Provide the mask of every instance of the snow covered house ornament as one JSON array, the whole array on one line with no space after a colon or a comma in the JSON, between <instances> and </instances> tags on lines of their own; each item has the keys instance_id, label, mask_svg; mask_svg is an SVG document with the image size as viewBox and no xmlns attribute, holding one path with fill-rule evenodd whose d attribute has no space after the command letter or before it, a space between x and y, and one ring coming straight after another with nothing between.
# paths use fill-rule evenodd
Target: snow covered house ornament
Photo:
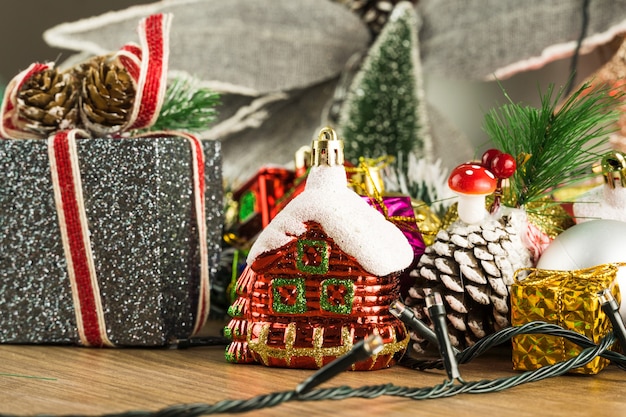
<instances>
[{"instance_id":1,"label":"snow covered house ornament","mask_svg":"<svg viewBox=\"0 0 626 417\"><path fill-rule=\"evenodd\" d=\"M225 331L232 340L226 351L226 359L235 363L261 363L268 366L299 368L319 368L350 350L353 344L371 334L378 333L386 344L380 354L352 366L356 370L380 369L392 365L406 350L409 337L404 325L389 313L388 305L399 296L398 274L412 263L413 251L403 233L348 187L343 162L343 144L331 128L324 128L313 143L312 164L305 190L287 205L262 232L249 252L246 268L237 282L237 298L228 311L232 318Z\"/></svg>"}]
</instances>

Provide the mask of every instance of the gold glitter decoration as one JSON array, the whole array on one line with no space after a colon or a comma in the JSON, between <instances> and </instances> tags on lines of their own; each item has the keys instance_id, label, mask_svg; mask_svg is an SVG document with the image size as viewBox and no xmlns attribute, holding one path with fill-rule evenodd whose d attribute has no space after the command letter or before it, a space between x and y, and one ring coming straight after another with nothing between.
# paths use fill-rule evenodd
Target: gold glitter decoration
<instances>
[{"instance_id":1,"label":"gold glitter decoration","mask_svg":"<svg viewBox=\"0 0 626 417\"><path fill-rule=\"evenodd\" d=\"M416 221L425 244L430 245L434 243L436 235L442 226L442 221L426 203L420 200L412 200L411 201Z\"/></svg>"},{"instance_id":2,"label":"gold glitter decoration","mask_svg":"<svg viewBox=\"0 0 626 417\"><path fill-rule=\"evenodd\" d=\"M611 323L602 309L597 292L609 288L619 304L620 294L616 279L618 268L626 264L604 264L592 268L569 271L561 271L534 269L521 269L516 272L516 276L529 272L528 277L521 281L517 280L511 287L511 325L518 326L534 321L543 321L556 324L587 336L596 343L611 330ZM532 370L564 361L578 355L581 350L579 346L561 337L528 334L514 337L512 359L515 370ZM596 374L609 364L609 360L598 357L583 367L575 368L571 373Z\"/></svg>"},{"instance_id":3,"label":"gold glitter decoration","mask_svg":"<svg viewBox=\"0 0 626 417\"><path fill-rule=\"evenodd\" d=\"M407 332L405 339L398 342L394 327L390 327L390 336L392 340L396 340L397 342L385 343L383 349L377 354L372 356L372 364L371 368L373 368L377 361L379 357L387 355L387 362L385 365L385 367L389 366L391 361L393 357L397 352L404 351L408 345L410 338L410 334ZM379 331L375 330L375 335Z\"/></svg>"},{"instance_id":4,"label":"gold glitter decoration","mask_svg":"<svg viewBox=\"0 0 626 417\"><path fill-rule=\"evenodd\" d=\"M565 230L574 225L573 219L565 210L562 205L552 200L540 200L527 203L524 208L527 214L529 222L533 224L549 237L553 239Z\"/></svg>"},{"instance_id":5,"label":"gold glitter decoration","mask_svg":"<svg viewBox=\"0 0 626 417\"><path fill-rule=\"evenodd\" d=\"M248 346L250 350L259 355L264 365L269 366L269 358L284 359L289 367L293 358L302 356L315 358L318 367L322 367L323 356L340 356L351 350L353 345L349 327L342 327L341 346L323 347L323 328L315 327L313 335L313 347L309 348L300 348L294 347L296 336L296 322L291 322L287 327L285 331L285 347L272 347L268 346L268 341L271 323L267 323L263 324L258 338L255 342L252 338L252 325L248 331Z\"/></svg>"},{"instance_id":6,"label":"gold glitter decoration","mask_svg":"<svg viewBox=\"0 0 626 417\"><path fill-rule=\"evenodd\" d=\"M259 356L264 365L270 366L270 359L280 359L286 361L287 367L291 365L292 360L298 357L307 357L314 358L317 366L321 368L324 364L324 358L341 356L352 350L353 344L350 328L345 326L341 327L341 345L337 346L323 347L324 337L324 329L316 326L313 331L313 347L294 347L297 329L295 322L290 322L285 331L285 347L272 347L268 345L268 341L271 328L271 323L262 324L258 339L253 340L251 325L248 330L247 340L249 349ZM381 351L376 355L372 356L372 369L379 358L388 355L387 362L384 367L388 367L395 354L405 350L409 342L410 336L407 331L406 339L397 342L394 328L390 328L390 337L396 342L386 343Z\"/></svg>"},{"instance_id":7,"label":"gold glitter decoration","mask_svg":"<svg viewBox=\"0 0 626 417\"><path fill-rule=\"evenodd\" d=\"M454 202L456 203L451 204L441 220L441 229L447 230L454 222L458 220L458 203Z\"/></svg>"}]
</instances>

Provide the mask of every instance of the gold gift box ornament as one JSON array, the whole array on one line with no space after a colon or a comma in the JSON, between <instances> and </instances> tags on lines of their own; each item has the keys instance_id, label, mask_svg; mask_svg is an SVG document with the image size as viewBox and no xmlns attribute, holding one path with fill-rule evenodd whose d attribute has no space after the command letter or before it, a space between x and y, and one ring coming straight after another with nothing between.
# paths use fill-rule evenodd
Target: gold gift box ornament
<instances>
[{"instance_id":1,"label":"gold gift box ornament","mask_svg":"<svg viewBox=\"0 0 626 417\"><path fill-rule=\"evenodd\" d=\"M598 292L609 289L619 304L620 292L617 283L617 271L622 264L604 264L589 268L569 271L563 271L536 269L521 269L516 272L515 281L511 288L511 321L513 326L519 326L534 321L542 321L558 325L566 329L581 333L597 344L612 328L610 320L602 309ZM512 341L513 346L512 357L514 370L533 370L567 360L577 356L583 348L563 338L549 335L528 334L515 336ZM597 357L585 366L574 369L570 372L580 374L597 374L610 363L607 359ZM526 273L530 273L523 280L518 277Z\"/></svg>"}]
</instances>

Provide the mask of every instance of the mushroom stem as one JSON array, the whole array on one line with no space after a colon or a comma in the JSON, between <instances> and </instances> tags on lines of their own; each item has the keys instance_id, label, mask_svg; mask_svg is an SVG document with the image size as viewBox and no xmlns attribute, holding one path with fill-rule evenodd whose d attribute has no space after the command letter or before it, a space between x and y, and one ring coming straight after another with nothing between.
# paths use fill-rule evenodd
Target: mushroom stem
<instances>
[{"instance_id":1,"label":"mushroom stem","mask_svg":"<svg viewBox=\"0 0 626 417\"><path fill-rule=\"evenodd\" d=\"M462 221L468 224L473 224L478 223L485 219L488 213L485 207L485 195L475 195L459 194L458 207L457 209L459 217Z\"/></svg>"}]
</instances>

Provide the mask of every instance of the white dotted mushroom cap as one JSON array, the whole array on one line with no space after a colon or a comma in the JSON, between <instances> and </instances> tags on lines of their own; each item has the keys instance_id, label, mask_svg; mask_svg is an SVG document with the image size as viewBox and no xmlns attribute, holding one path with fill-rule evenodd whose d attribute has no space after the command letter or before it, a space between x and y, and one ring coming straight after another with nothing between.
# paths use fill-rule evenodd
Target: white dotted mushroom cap
<instances>
[{"instance_id":1,"label":"white dotted mushroom cap","mask_svg":"<svg viewBox=\"0 0 626 417\"><path fill-rule=\"evenodd\" d=\"M260 254L282 247L305 232L305 222L312 221L319 223L330 238L346 253L356 258L366 271L377 276L384 276L407 268L413 260L414 255L413 250L403 233L363 199L347 187L345 168L341 166L316 166L311 168L304 191L288 204L261 233L252 247L246 261L250 266Z\"/></svg>"},{"instance_id":2,"label":"white dotted mushroom cap","mask_svg":"<svg viewBox=\"0 0 626 417\"><path fill-rule=\"evenodd\" d=\"M452 171L448 180L448 184L451 190L461 194L474 195L483 195L490 194L495 191L497 183L497 179L491 171L480 165L475 163L465 163L458 166Z\"/></svg>"}]
</instances>

